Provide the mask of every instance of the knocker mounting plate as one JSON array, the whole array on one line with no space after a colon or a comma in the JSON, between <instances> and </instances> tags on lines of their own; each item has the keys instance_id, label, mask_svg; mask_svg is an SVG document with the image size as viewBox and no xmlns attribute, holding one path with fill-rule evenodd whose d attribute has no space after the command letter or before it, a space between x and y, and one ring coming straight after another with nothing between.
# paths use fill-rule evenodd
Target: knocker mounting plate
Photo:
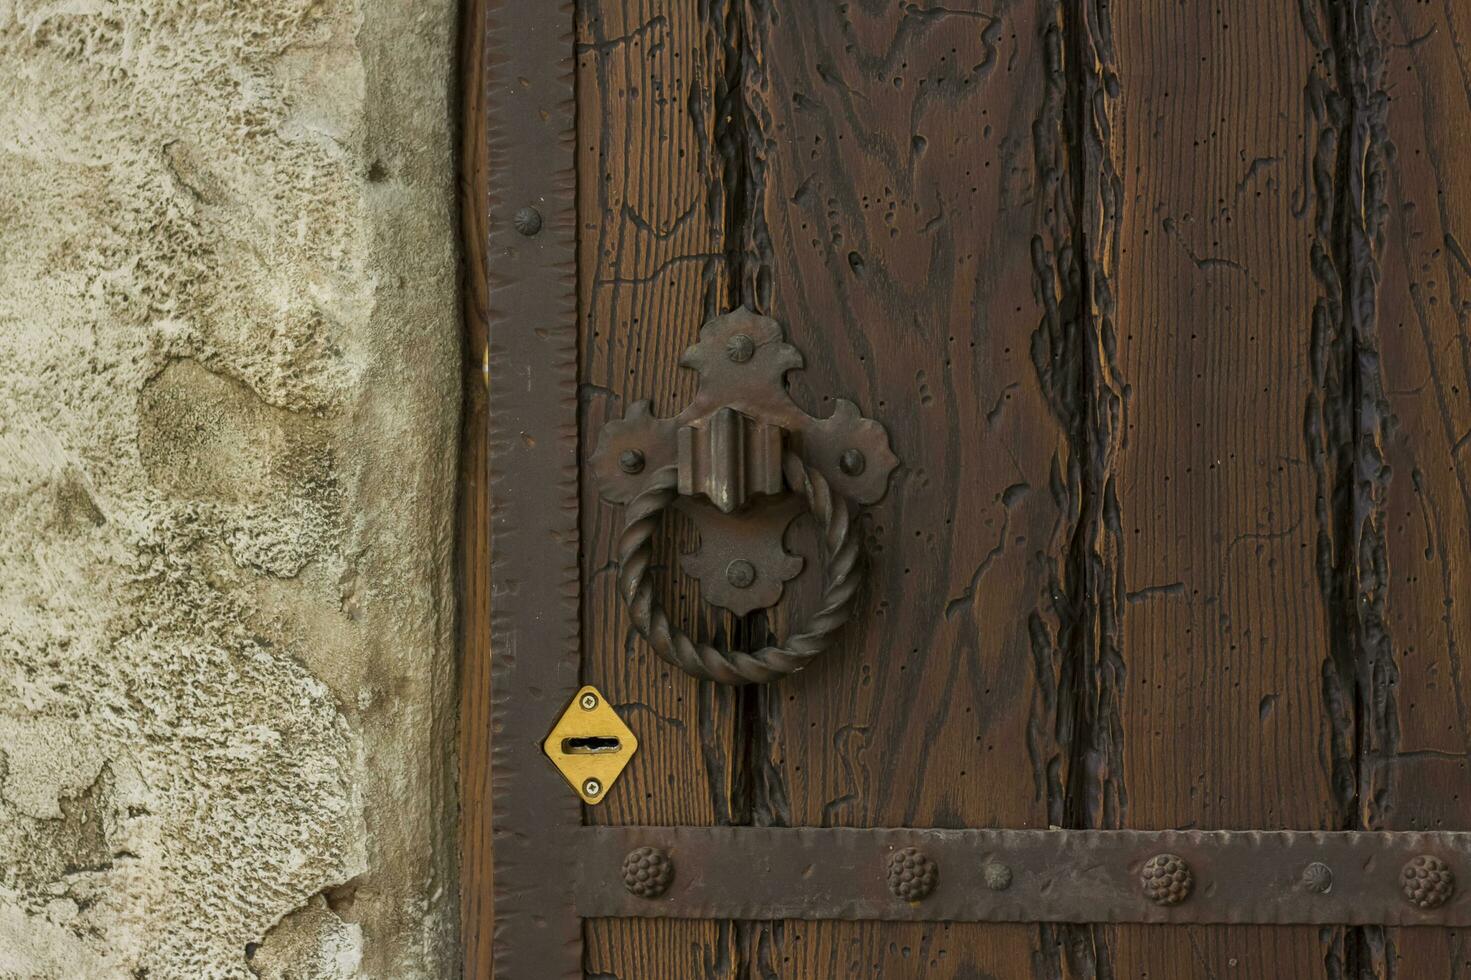
<instances>
[{"instance_id":1,"label":"knocker mounting plate","mask_svg":"<svg viewBox=\"0 0 1471 980\"><path fill-rule=\"evenodd\" d=\"M804 564L782 544L786 529L806 507L799 494L787 493L783 478L783 455L789 452L827 481L833 493L862 506L879 501L898 462L882 424L862 417L854 402L837 398L832 415L821 420L806 413L789 397L785 373L803 367L803 355L786 340L780 323L744 308L710 320L701 328L699 341L686 350L679 363L700 373L697 394L682 412L671 418L654 417L649 400L632 403L623 419L606 423L589 464L605 501L625 506L657 483L657 475L672 467L678 471L678 496L672 504L694 522L700 538L700 549L682 558L683 570L700 580L705 600L739 615L774 605Z\"/></svg>"}]
</instances>

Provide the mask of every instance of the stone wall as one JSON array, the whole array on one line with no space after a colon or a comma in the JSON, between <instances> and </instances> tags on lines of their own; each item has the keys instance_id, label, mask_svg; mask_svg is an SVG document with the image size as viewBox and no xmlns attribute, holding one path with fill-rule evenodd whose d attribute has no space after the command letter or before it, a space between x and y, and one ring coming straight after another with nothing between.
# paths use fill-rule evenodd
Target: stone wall
<instances>
[{"instance_id":1,"label":"stone wall","mask_svg":"<svg viewBox=\"0 0 1471 980\"><path fill-rule=\"evenodd\" d=\"M0 978L407 978L451 976L455 941L453 495L459 390L452 140L455 4L443 0L0 0Z\"/></svg>"}]
</instances>

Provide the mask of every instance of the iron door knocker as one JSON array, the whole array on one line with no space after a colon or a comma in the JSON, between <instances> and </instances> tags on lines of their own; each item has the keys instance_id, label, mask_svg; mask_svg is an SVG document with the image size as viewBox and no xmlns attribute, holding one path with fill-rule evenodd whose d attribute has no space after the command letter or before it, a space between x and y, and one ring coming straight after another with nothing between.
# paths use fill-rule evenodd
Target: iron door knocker
<instances>
[{"instance_id":1,"label":"iron door knocker","mask_svg":"<svg viewBox=\"0 0 1471 980\"><path fill-rule=\"evenodd\" d=\"M786 341L780 323L743 308L709 320L679 363L700 373L696 396L677 417L655 418L648 400L632 404L623 419L606 423L589 464L605 501L625 506L625 521L617 543L619 592L630 610L633 625L663 659L700 678L731 684L767 682L797 671L830 645L834 633L848 620L861 577L855 521L859 507L881 500L897 462L882 424L862 417L853 402L838 398L832 416L817 420L798 407L786 391L785 374L804 365L801 353ZM695 521L702 545L682 559L683 569L700 580L706 601L740 615L775 604L803 563L782 546L785 529L805 507L816 518L821 540L824 585L818 610L798 623L784 643L749 652L725 651L695 640L674 624L654 597L649 569L659 514L672 505Z\"/></svg>"}]
</instances>

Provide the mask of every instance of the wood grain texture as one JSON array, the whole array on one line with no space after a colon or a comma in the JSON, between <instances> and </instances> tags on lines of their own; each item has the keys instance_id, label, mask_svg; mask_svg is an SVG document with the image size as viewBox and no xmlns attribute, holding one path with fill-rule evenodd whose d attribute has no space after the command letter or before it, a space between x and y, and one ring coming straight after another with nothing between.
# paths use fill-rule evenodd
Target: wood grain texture
<instances>
[{"instance_id":1,"label":"wood grain texture","mask_svg":"<svg viewBox=\"0 0 1471 980\"><path fill-rule=\"evenodd\" d=\"M1333 665L1323 551L1332 547L1332 449L1305 447L1303 420L1333 409L1313 357L1314 325L1326 285L1314 272L1319 241L1314 167L1323 164L1305 88L1336 86L1297 7L1263 0L1226 7L1158 1L1112 8L1105 82L1108 160L1101 175L1112 216L1091 258L1111 287L1093 306L1112 338L1125 411L1116 462L1107 478L1118 575L1106 600L1115 608L1123 697L1118 701L1121 819L1136 828L1324 829L1341 823L1324 757L1334 711L1324 704L1324 675ZM1250 955L1270 976L1320 975L1326 957L1316 929L1109 929L1102 944L1116 976L1226 977Z\"/></svg>"},{"instance_id":2,"label":"wood grain texture","mask_svg":"<svg viewBox=\"0 0 1471 980\"><path fill-rule=\"evenodd\" d=\"M491 980L494 915L490 779L491 690L490 607L490 512L488 469L488 399L487 394L488 310L486 145L483 56L484 0L467 0L462 9L459 57L461 138L457 179L462 253L463 391L457 520L460 712L459 747L462 963L464 980Z\"/></svg>"},{"instance_id":3,"label":"wood grain texture","mask_svg":"<svg viewBox=\"0 0 1471 980\"><path fill-rule=\"evenodd\" d=\"M674 365L703 316L742 302L784 321L809 365L793 377L795 397L818 415L839 395L888 424L903 467L864 525L872 582L841 645L791 681L738 694L690 682L632 637L612 587L611 544L619 515L583 487L585 678L611 694L645 746L611 800L587 819L618 823L1406 829L1470 827L1467 575L1471 572L1471 341L1467 338L1471 168L1454 149L1471 119L1471 12L1455 0L1208 4L1098 3L821 4L586 0L579 25L583 440L640 396L668 415L684 402L693 379ZM812 922L680 923L590 922L587 970L602 977L1321 977L1457 976L1471 968L1454 931L1235 927L1019 927ZM663 571L672 615L739 642L767 626L709 616L674 562L689 537L669 527ZM806 574L771 620L778 632L816 583Z\"/></svg>"},{"instance_id":4,"label":"wood grain texture","mask_svg":"<svg viewBox=\"0 0 1471 980\"><path fill-rule=\"evenodd\" d=\"M1471 264L1462 243L1471 240L1471 165L1463 151L1471 120L1470 8L1463 3L1420 3L1386 0L1362 12L1357 27L1367 178L1364 182L1362 278L1374 302L1359 345L1374 354L1379 376L1362 393L1374 401L1358 415L1378 422L1363 435L1365 468L1378 492L1365 500L1359 588L1367 650L1379 664L1377 722L1360 742L1365 823L1375 829L1471 828L1471 711L1471 679L1465 659L1471 644L1471 351ZM1365 930L1359 945L1375 968L1396 967L1399 976L1463 976L1471 973L1464 934L1449 930Z\"/></svg>"},{"instance_id":5,"label":"wood grain texture","mask_svg":"<svg viewBox=\"0 0 1471 980\"><path fill-rule=\"evenodd\" d=\"M716 4L587 0L578 6L579 166L580 371L582 459L591 455L603 422L622 416L631 402L650 398L658 415L675 415L694 392L695 375L677 365L705 317L728 306L726 158L720 148L728 97L727 24ZM740 733L744 717L740 692L695 680L660 659L633 630L616 589L614 554L623 511L600 501L596 487L585 479L582 494L584 648L583 680L600 688L640 740L640 750L603 805L584 809L588 823L705 825L743 822L748 808ZM725 923L605 921L586 923L586 968L590 975L617 977L725 976L735 927ZM693 632L742 639L739 623L707 611L695 581L680 574L677 556L695 543L679 518L669 518L659 536L655 573L660 578L661 600L673 618Z\"/></svg>"},{"instance_id":6,"label":"wood grain texture","mask_svg":"<svg viewBox=\"0 0 1471 980\"><path fill-rule=\"evenodd\" d=\"M792 376L794 395L819 416L841 395L886 424L901 462L887 497L863 518L871 584L839 646L798 675L763 692L763 766L777 802L772 819L794 825L1041 827L1062 813L1057 691L1070 610L1058 609L1078 506L1069 404L1049 372L1072 361L1066 300L1073 288L1065 150L1057 146L1064 82L1047 47L1060 44L1055 10L1047 5L960 2L944 6L849 4L747 4L745 51L746 174L753 210L743 227L742 299L785 322L808 367ZM786 922L755 927L746 959L784 977L1013 975L1039 958L1043 940L1035 927ZM814 584L807 578L787 603L800 604Z\"/></svg>"}]
</instances>

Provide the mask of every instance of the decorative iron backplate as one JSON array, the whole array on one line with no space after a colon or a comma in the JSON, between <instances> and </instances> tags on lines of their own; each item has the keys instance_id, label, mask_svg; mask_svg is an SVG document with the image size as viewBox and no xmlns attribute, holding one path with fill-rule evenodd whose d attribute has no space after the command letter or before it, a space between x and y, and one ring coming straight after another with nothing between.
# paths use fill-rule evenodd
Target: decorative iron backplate
<instances>
[{"instance_id":1,"label":"decorative iron backplate","mask_svg":"<svg viewBox=\"0 0 1471 980\"><path fill-rule=\"evenodd\" d=\"M1216 923L1471 926L1471 833L1439 832L1010 831L986 830L589 827L577 831L577 908L583 917L666 917L712 919L840 919L1032 922ZM623 869L626 856L640 848L654 848L672 867L667 888L649 898L626 888Z\"/></svg>"},{"instance_id":2,"label":"decorative iron backplate","mask_svg":"<svg viewBox=\"0 0 1471 980\"><path fill-rule=\"evenodd\" d=\"M631 404L623 418L606 423L588 467L605 501L626 506L655 483L658 473L672 467L678 468L678 509L692 520L700 535L701 549L683 559L684 571L700 579L704 600L740 615L777 603L785 583L801 571L802 561L783 548L784 530L804 508L797 496L783 496L782 452L792 452L829 484L833 493L862 506L881 499L897 462L881 423L862 417L855 403L839 397L830 416L820 419L809 415L792 400L784 383L787 372L803 367L803 355L786 340L780 323L744 308L713 318L701 328L699 341L684 352L679 364L700 373L697 394L676 417L657 418L648 400Z\"/></svg>"}]
</instances>

